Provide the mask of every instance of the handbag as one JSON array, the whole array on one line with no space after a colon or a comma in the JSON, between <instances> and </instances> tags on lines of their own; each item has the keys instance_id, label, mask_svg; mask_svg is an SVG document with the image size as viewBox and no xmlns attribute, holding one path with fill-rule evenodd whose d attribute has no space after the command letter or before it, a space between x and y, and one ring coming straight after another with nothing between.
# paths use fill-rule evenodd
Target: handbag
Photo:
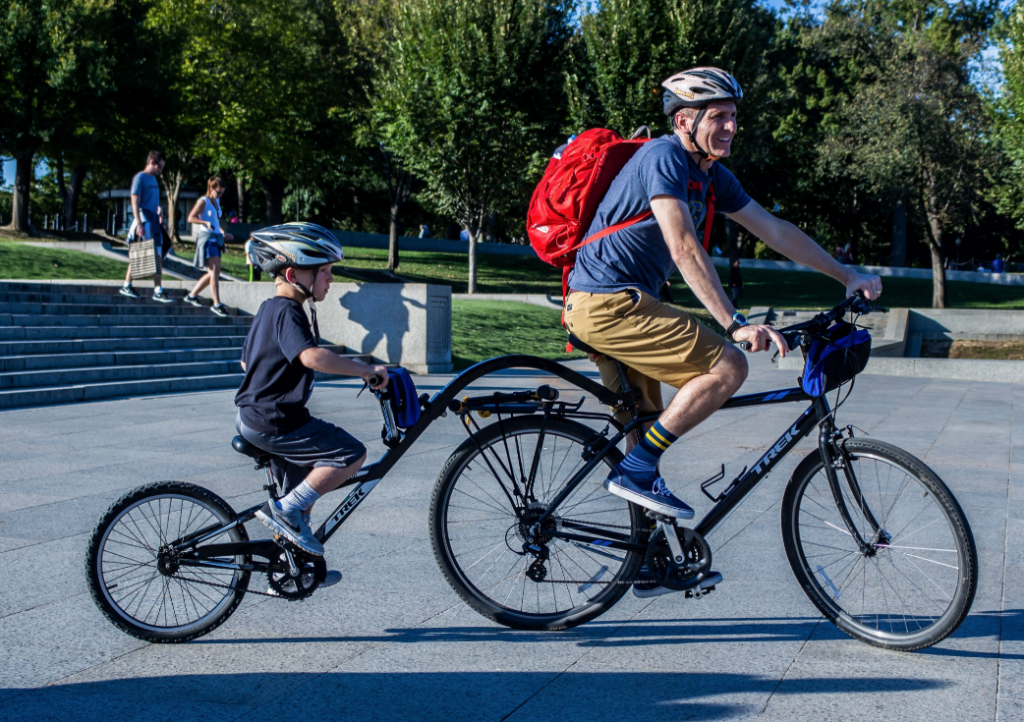
<instances>
[{"instance_id":1,"label":"handbag","mask_svg":"<svg viewBox=\"0 0 1024 722\"><path fill-rule=\"evenodd\" d=\"M153 239L147 240L137 240L129 243L129 260L133 279L142 279L151 277L161 274L161 259L156 250L156 245Z\"/></svg>"}]
</instances>

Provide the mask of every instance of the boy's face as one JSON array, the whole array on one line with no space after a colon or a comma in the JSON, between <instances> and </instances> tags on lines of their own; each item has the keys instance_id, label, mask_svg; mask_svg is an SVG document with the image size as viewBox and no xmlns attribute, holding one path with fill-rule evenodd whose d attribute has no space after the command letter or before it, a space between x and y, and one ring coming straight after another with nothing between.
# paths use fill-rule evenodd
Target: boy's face
<instances>
[{"instance_id":1,"label":"boy's face","mask_svg":"<svg viewBox=\"0 0 1024 722\"><path fill-rule=\"evenodd\" d=\"M318 302L323 301L326 297L333 279L332 268L331 263L318 268L314 271L308 271L312 276L312 281L309 287L313 293L314 299Z\"/></svg>"}]
</instances>

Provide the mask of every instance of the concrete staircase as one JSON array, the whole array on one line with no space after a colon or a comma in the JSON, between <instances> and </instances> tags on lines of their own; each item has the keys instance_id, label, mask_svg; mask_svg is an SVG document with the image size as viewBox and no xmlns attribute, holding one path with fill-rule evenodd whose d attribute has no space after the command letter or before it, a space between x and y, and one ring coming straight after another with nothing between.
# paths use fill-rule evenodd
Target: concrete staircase
<instances>
[{"instance_id":1,"label":"concrete staircase","mask_svg":"<svg viewBox=\"0 0 1024 722\"><path fill-rule=\"evenodd\" d=\"M139 289L143 298L135 300L119 295L117 285L93 285L68 283L0 282L0 409L162 393L237 388L243 377L239 364L242 346L252 321L252 316L217 317L208 307L197 308L182 302L185 290L164 290L176 303L163 304L152 301L150 288ZM340 353L344 348L327 346Z\"/></svg>"}]
</instances>

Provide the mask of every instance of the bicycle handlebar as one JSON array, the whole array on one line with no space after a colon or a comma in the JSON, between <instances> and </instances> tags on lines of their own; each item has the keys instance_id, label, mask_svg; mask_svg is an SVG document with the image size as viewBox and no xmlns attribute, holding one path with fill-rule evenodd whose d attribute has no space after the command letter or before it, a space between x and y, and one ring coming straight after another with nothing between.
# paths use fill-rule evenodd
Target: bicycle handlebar
<instances>
[{"instance_id":1,"label":"bicycle handlebar","mask_svg":"<svg viewBox=\"0 0 1024 722\"><path fill-rule=\"evenodd\" d=\"M861 291L857 291L832 309L818 314L808 321L796 324L777 330L783 337L791 349L799 344L802 332L808 332L812 334L824 332L833 323L843 317L847 310L852 310L860 315L866 315L874 311L887 313L888 309L883 307L870 305L864 297ZM749 351L751 344L745 341L739 344L740 350Z\"/></svg>"},{"instance_id":2,"label":"bicycle handlebar","mask_svg":"<svg viewBox=\"0 0 1024 722\"><path fill-rule=\"evenodd\" d=\"M368 377L367 381L371 387L377 386L383 382L383 377L377 374L373 374Z\"/></svg>"}]
</instances>

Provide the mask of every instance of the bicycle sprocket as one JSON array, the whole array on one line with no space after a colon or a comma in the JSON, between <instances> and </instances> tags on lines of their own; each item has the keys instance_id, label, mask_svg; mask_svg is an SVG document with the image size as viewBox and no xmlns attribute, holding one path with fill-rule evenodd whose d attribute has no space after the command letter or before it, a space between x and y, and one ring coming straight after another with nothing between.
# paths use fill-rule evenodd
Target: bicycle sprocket
<instances>
[{"instance_id":1,"label":"bicycle sprocket","mask_svg":"<svg viewBox=\"0 0 1024 722\"><path fill-rule=\"evenodd\" d=\"M271 561L267 573L269 586L282 598L292 601L302 600L311 595L326 578L326 563L322 557L317 557L303 553L292 553L298 575L292 575L285 551L281 550L276 559Z\"/></svg>"},{"instance_id":2,"label":"bicycle sprocket","mask_svg":"<svg viewBox=\"0 0 1024 722\"><path fill-rule=\"evenodd\" d=\"M696 586L711 570L712 554L709 546L703 536L686 527L679 527L676 531L684 553L684 561L680 564L676 563L669 548L663 531L659 529L652 534L646 556L647 569L653 575L660 585L676 591L690 589Z\"/></svg>"}]
</instances>

